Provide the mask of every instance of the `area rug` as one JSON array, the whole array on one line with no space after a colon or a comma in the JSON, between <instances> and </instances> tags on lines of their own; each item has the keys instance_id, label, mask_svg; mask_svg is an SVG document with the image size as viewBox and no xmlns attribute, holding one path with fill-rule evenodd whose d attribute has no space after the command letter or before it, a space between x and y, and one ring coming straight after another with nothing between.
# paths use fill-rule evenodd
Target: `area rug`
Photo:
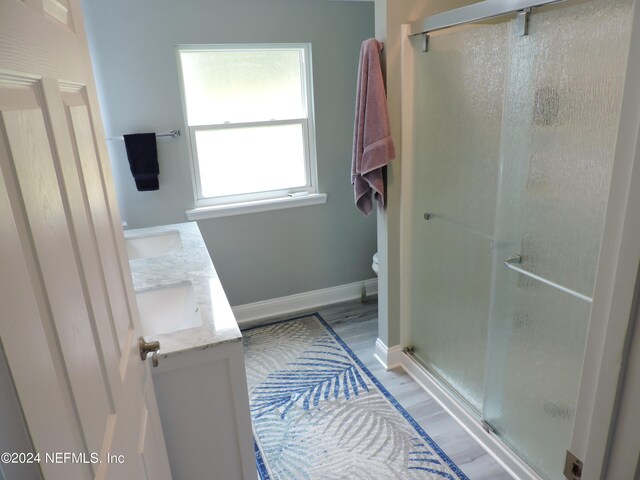
<instances>
[{"instance_id":1,"label":"area rug","mask_svg":"<svg viewBox=\"0 0 640 480\"><path fill-rule=\"evenodd\" d=\"M243 331L244 348L258 471L261 479L320 480L342 479L359 480L436 479L469 480L317 313Z\"/></svg>"}]
</instances>

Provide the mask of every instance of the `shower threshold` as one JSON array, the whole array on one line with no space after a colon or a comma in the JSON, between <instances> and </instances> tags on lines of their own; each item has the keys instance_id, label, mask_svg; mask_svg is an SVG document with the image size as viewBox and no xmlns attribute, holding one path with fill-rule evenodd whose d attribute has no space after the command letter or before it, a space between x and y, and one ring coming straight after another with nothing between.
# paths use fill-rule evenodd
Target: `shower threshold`
<instances>
[{"instance_id":1,"label":"shower threshold","mask_svg":"<svg viewBox=\"0 0 640 480\"><path fill-rule=\"evenodd\" d=\"M479 412L458 394L441 378L416 357L413 351L407 350L402 353L400 362L403 369L429 394L457 421L464 430L468 433L511 475L515 478L525 480L545 480L495 435L494 429L491 425L483 421Z\"/></svg>"}]
</instances>

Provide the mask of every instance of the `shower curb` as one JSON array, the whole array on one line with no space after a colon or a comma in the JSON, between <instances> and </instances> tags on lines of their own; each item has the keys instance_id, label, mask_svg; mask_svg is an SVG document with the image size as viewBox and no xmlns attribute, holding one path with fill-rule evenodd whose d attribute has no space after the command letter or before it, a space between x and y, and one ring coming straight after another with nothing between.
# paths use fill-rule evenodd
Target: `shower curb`
<instances>
[{"instance_id":1,"label":"shower curb","mask_svg":"<svg viewBox=\"0 0 640 480\"><path fill-rule=\"evenodd\" d=\"M486 432L478 416L462 405L460 401L456 398L441 385L439 380L433 376L430 372L405 353L401 351L400 356L401 366L405 372L436 400L441 407L476 441L481 445L490 456L494 458L500 466L515 478L522 480L544 480L537 473L493 434Z\"/></svg>"}]
</instances>

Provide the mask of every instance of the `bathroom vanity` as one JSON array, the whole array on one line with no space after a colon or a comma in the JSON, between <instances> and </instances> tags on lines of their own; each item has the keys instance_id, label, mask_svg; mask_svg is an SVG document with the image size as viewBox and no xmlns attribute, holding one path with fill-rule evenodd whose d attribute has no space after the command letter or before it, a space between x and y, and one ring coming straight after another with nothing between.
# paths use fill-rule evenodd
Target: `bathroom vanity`
<instances>
[{"instance_id":1,"label":"bathroom vanity","mask_svg":"<svg viewBox=\"0 0 640 480\"><path fill-rule=\"evenodd\" d=\"M159 366L151 370L172 473L175 479L257 479L257 474L253 444L241 333L196 223L185 223L125 231L125 237L145 341L160 341Z\"/></svg>"}]
</instances>

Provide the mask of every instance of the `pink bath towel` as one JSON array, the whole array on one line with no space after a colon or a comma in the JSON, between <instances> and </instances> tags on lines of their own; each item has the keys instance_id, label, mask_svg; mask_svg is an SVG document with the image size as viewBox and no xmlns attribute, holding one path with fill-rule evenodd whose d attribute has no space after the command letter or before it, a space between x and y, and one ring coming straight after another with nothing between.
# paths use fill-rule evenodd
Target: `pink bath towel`
<instances>
[{"instance_id":1,"label":"pink bath towel","mask_svg":"<svg viewBox=\"0 0 640 480\"><path fill-rule=\"evenodd\" d=\"M373 208L374 196L382 209L385 203L384 180L382 168L395 157L395 148L391 136L386 98L380 62L379 53L382 49L382 44L375 39L370 39L363 42L360 53L357 87L351 181L354 187L356 207L366 215L372 214Z\"/></svg>"}]
</instances>

